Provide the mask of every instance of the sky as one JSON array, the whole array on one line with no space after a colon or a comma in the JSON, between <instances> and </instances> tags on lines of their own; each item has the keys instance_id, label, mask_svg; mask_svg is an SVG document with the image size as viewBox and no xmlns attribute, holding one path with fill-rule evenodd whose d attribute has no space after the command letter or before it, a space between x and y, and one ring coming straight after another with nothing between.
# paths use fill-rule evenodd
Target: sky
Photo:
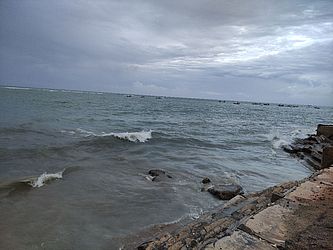
<instances>
[{"instance_id":1,"label":"sky","mask_svg":"<svg viewBox=\"0 0 333 250\"><path fill-rule=\"evenodd\" d=\"M105 91L110 92L249 101L323 105L333 106L333 0L327 0L247 0L167 0L128 1L94 0L89 1L67 0L0 0L0 84L5 85L84 90Z\"/></svg>"}]
</instances>

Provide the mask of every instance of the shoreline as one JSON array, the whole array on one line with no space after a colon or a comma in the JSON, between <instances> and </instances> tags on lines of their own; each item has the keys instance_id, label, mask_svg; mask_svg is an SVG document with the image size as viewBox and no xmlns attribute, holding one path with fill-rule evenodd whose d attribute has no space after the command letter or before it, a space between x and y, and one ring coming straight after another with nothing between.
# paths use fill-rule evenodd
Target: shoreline
<instances>
[{"instance_id":1,"label":"shoreline","mask_svg":"<svg viewBox=\"0 0 333 250\"><path fill-rule=\"evenodd\" d=\"M301 180L286 182L255 193L244 195L240 194L229 200L224 205L204 214L194 221L181 221L173 224L161 225L156 225L135 235L126 237L122 249L137 249L141 250L166 249L245 249L332 249L333 245L333 185L332 144L333 126L318 125L317 134L305 139L297 141L284 150L299 158L306 164L316 170L310 176Z\"/></svg>"}]
</instances>

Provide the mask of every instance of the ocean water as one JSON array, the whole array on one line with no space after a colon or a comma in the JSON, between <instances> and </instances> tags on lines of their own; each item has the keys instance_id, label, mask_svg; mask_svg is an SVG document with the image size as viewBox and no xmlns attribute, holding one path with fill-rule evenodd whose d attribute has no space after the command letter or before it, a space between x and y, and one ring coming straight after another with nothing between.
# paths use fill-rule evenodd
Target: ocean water
<instances>
[{"instance_id":1,"label":"ocean water","mask_svg":"<svg viewBox=\"0 0 333 250\"><path fill-rule=\"evenodd\" d=\"M254 192L285 181L303 178L309 174L310 170L281 150L281 146L315 132L317 123L332 123L333 110L330 106L317 109L311 106L281 107L275 104L259 105L248 103L219 102L215 100L172 98L158 98L151 96L128 96L119 94L41 89L0 87L0 249L118 249L121 245L121 238L156 224L169 223L183 219L194 219L204 212L224 203L201 190L201 179L208 176L214 183L236 183L241 185L246 192ZM156 183L146 177L149 169L164 169L171 177Z\"/></svg>"}]
</instances>

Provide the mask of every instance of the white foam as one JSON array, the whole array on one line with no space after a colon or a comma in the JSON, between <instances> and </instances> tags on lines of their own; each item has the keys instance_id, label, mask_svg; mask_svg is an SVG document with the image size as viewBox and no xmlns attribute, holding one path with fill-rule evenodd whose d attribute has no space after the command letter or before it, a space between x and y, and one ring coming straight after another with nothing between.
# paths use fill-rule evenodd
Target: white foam
<instances>
[{"instance_id":1,"label":"white foam","mask_svg":"<svg viewBox=\"0 0 333 250\"><path fill-rule=\"evenodd\" d=\"M297 138L306 138L309 134L313 134L315 130L311 129L305 128L303 129L295 129L289 132L287 131L283 134L276 130L271 131L267 136L268 140L270 140L274 149L278 149L285 145L289 145L290 144Z\"/></svg>"},{"instance_id":2,"label":"white foam","mask_svg":"<svg viewBox=\"0 0 333 250\"><path fill-rule=\"evenodd\" d=\"M124 139L133 142L145 142L150 139L152 138L152 132L150 129L150 131L132 132L116 133L112 133L106 134L108 133L103 133L102 136L113 136L120 139Z\"/></svg>"},{"instance_id":3,"label":"white foam","mask_svg":"<svg viewBox=\"0 0 333 250\"><path fill-rule=\"evenodd\" d=\"M75 93L82 94L86 92L71 90L61 90L61 92L68 93Z\"/></svg>"},{"instance_id":4,"label":"white foam","mask_svg":"<svg viewBox=\"0 0 333 250\"><path fill-rule=\"evenodd\" d=\"M62 130L59 132L72 135L76 134L76 132L75 131L67 130Z\"/></svg>"},{"instance_id":5,"label":"white foam","mask_svg":"<svg viewBox=\"0 0 333 250\"><path fill-rule=\"evenodd\" d=\"M120 139L127 140L133 142L145 142L150 139L152 138L152 130L147 131L133 132L128 132L116 133L110 132L112 133L107 133L103 132L99 134L89 131L79 128L78 127L77 132L78 132L84 136L87 137L91 136L100 137L112 136Z\"/></svg>"},{"instance_id":6,"label":"white foam","mask_svg":"<svg viewBox=\"0 0 333 250\"><path fill-rule=\"evenodd\" d=\"M36 187L38 188L44 186L45 183L49 181L57 179L61 179L63 174L63 171L60 171L62 172L47 174L46 172L41 175L34 180L29 183L32 187Z\"/></svg>"},{"instance_id":7,"label":"white foam","mask_svg":"<svg viewBox=\"0 0 333 250\"><path fill-rule=\"evenodd\" d=\"M3 88L15 90L28 90L31 88L17 87L13 87L7 86L9 87L3 87Z\"/></svg>"},{"instance_id":8,"label":"white foam","mask_svg":"<svg viewBox=\"0 0 333 250\"><path fill-rule=\"evenodd\" d=\"M193 206L191 206L190 209L189 215L188 215L191 219L195 220L199 218L203 213L203 209L199 207Z\"/></svg>"},{"instance_id":9,"label":"white foam","mask_svg":"<svg viewBox=\"0 0 333 250\"><path fill-rule=\"evenodd\" d=\"M291 144L289 142L283 139L276 139L278 140L273 140L272 143L272 145L274 149L278 149L285 145Z\"/></svg>"},{"instance_id":10,"label":"white foam","mask_svg":"<svg viewBox=\"0 0 333 250\"><path fill-rule=\"evenodd\" d=\"M225 179L234 184L238 184L238 185L240 184L239 175L236 173L229 172L227 171L222 172L224 173Z\"/></svg>"},{"instance_id":11,"label":"white foam","mask_svg":"<svg viewBox=\"0 0 333 250\"><path fill-rule=\"evenodd\" d=\"M75 130L77 131L75 132L77 132L82 135L86 137L93 136L98 136L98 134L96 134L93 132L89 131L79 128Z\"/></svg>"}]
</instances>

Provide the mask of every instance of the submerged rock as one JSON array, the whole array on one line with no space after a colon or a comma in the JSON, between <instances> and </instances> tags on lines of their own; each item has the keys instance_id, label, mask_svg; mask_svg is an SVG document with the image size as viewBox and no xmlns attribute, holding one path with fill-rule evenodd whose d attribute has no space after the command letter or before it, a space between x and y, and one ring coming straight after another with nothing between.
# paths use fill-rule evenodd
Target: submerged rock
<instances>
[{"instance_id":1,"label":"submerged rock","mask_svg":"<svg viewBox=\"0 0 333 250\"><path fill-rule=\"evenodd\" d=\"M243 193L242 188L240 185L233 184L229 184L227 185L218 185L210 187L207 191L216 197L222 200L227 200L231 199L237 195Z\"/></svg>"},{"instance_id":2,"label":"submerged rock","mask_svg":"<svg viewBox=\"0 0 333 250\"><path fill-rule=\"evenodd\" d=\"M155 170L149 170L148 174L152 177L151 180L154 181L162 180L164 178L172 178L172 176L168 174L163 170L157 169L153 169Z\"/></svg>"},{"instance_id":3,"label":"submerged rock","mask_svg":"<svg viewBox=\"0 0 333 250\"><path fill-rule=\"evenodd\" d=\"M206 178L203 178L202 183L205 184L212 182L211 181L208 177L204 177Z\"/></svg>"},{"instance_id":4,"label":"submerged rock","mask_svg":"<svg viewBox=\"0 0 333 250\"><path fill-rule=\"evenodd\" d=\"M155 170L149 170L148 174L152 176L156 176L154 177L161 175L165 175L165 171L157 169Z\"/></svg>"}]
</instances>

